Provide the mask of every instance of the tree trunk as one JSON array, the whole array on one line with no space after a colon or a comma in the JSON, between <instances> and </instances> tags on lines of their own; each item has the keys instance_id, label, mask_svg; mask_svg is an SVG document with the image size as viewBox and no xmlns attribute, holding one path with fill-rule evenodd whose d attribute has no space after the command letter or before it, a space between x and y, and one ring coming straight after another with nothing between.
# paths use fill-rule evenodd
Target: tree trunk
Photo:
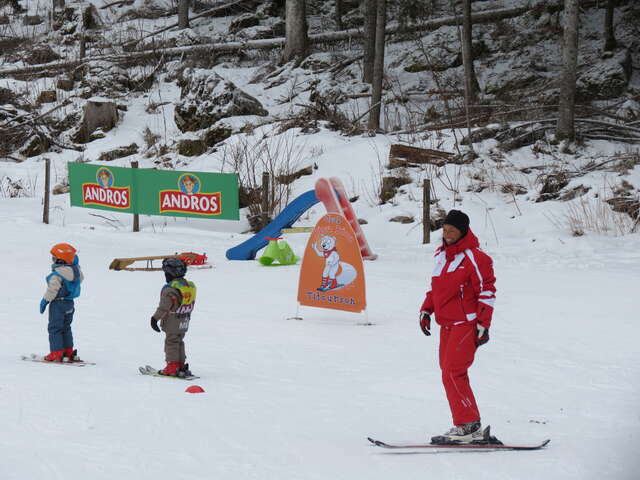
<instances>
[{"instance_id":1,"label":"tree trunk","mask_svg":"<svg viewBox=\"0 0 640 480\"><path fill-rule=\"evenodd\" d=\"M364 45L363 76L363 81L367 83L372 83L373 79L374 59L375 54L376 26L376 0L363 0L364 10L364 37L363 41Z\"/></svg>"},{"instance_id":2,"label":"tree trunk","mask_svg":"<svg viewBox=\"0 0 640 480\"><path fill-rule=\"evenodd\" d=\"M556 135L559 139L574 139L575 135L574 117L575 111L576 77L578 40L578 6L579 0L565 0L563 46L563 69L561 75L558 122L557 126Z\"/></svg>"},{"instance_id":3,"label":"tree trunk","mask_svg":"<svg viewBox=\"0 0 640 480\"><path fill-rule=\"evenodd\" d=\"M377 0L376 23L376 33L374 66L373 71L372 94L372 105L368 123L369 130L375 131L380 128L380 119L382 96L382 85L384 70L384 56L385 38L386 16L386 0Z\"/></svg>"},{"instance_id":4,"label":"tree trunk","mask_svg":"<svg viewBox=\"0 0 640 480\"><path fill-rule=\"evenodd\" d=\"M307 32L308 28L306 18L305 0L286 0L286 38L284 50L282 59L284 63L296 58L302 58L306 57L309 43Z\"/></svg>"},{"instance_id":5,"label":"tree trunk","mask_svg":"<svg viewBox=\"0 0 640 480\"><path fill-rule=\"evenodd\" d=\"M611 51L616 48L617 44L615 37L614 27L613 23L615 10L615 0L608 0L607 2L605 18L605 23L604 27L605 33L605 42L604 51Z\"/></svg>"},{"instance_id":6,"label":"tree trunk","mask_svg":"<svg viewBox=\"0 0 640 480\"><path fill-rule=\"evenodd\" d=\"M343 10L343 1L341 0L335 0L335 5L334 18L335 20L336 30L339 31L343 30L343 24L342 20Z\"/></svg>"},{"instance_id":7,"label":"tree trunk","mask_svg":"<svg viewBox=\"0 0 640 480\"><path fill-rule=\"evenodd\" d=\"M473 104L477 103L479 87L473 64L472 41L471 1L472 0L463 0L463 16L462 41L462 54L465 77L465 90L468 104Z\"/></svg>"},{"instance_id":8,"label":"tree trunk","mask_svg":"<svg viewBox=\"0 0 640 480\"><path fill-rule=\"evenodd\" d=\"M189 0L179 0L178 5L178 29L184 29L189 28Z\"/></svg>"}]
</instances>

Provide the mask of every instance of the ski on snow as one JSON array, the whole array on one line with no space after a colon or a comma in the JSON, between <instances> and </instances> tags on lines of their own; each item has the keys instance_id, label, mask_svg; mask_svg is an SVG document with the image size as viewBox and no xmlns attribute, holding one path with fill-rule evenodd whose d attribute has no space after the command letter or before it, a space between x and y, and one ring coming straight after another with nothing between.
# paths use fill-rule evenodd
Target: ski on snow
<instances>
[{"instance_id":1,"label":"ski on snow","mask_svg":"<svg viewBox=\"0 0 640 480\"><path fill-rule=\"evenodd\" d=\"M139 372L143 375L153 376L158 377L170 378L189 381L200 378L201 377L193 375L185 376L175 376L165 375L161 374L158 370L148 365L139 367Z\"/></svg>"},{"instance_id":2,"label":"ski on snow","mask_svg":"<svg viewBox=\"0 0 640 480\"><path fill-rule=\"evenodd\" d=\"M384 442L368 437L368 439L373 445L388 449L442 449L487 451L506 450L538 450L543 448L550 443L550 439L544 440L538 444L528 445L516 445L504 444L494 437L490 436L490 427L486 427L483 433L484 440L476 441L476 443L463 444L461 443L438 443L410 444L406 443L402 444L393 444Z\"/></svg>"},{"instance_id":3,"label":"ski on snow","mask_svg":"<svg viewBox=\"0 0 640 480\"><path fill-rule=\"evenodd\" d=\"M390 444L368 437L368 439L373 445L389 449L425 449L429 448L434 449L474 450L481 451L504 450L535 450L542 449L551 441L548 439L536 445L522 445L488 444Z\"/></svg>"},{"instance_id":4,"label":"ski on snow","mask_svg":"<svg viewBox=\"0 0 640 480\"><path fill-rule=\"evenodd\" d=\"M66 365L80 367L88 365L95 365L95 362L75 361L57 362L53 362L45 360L43 356L35 354L28 355L22 355L21 360L41 363L59 365Z\"/></svg>"}]
</instances>

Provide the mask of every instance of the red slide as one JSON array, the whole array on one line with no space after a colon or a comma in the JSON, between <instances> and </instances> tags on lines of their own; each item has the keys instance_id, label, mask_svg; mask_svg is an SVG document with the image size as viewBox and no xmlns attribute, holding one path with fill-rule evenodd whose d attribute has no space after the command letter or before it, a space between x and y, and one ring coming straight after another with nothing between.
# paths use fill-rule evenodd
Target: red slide
<instances>
[{"instance_id":1,"label":"red slide","mask_svg":"<svg viewBox=\"0 0 640 480\"><path fill-rule=\"evenodd\" d=\"M325 205L327 212L340 214L346 218L356 235L360 248L363 259L374 260L378 257L373 252L369 246L364 233L358 221L354 211L350 203L345 189L341 181L335 177L330 178L332 179L321 178L316 181L315 190L317 198Z\"/></svg>"}]
</instances>

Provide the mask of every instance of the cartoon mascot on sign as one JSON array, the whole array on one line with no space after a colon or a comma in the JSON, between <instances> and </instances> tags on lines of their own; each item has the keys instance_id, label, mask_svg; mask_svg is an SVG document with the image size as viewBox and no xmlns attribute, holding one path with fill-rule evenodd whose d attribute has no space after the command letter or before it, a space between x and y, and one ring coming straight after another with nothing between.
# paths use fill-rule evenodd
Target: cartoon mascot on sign
<instances>
[{"instance_id":1,"label":"cartoon mascot on sign","mask_svg":"<svg viewBox=\"0 0 640 480\"><path fill-rule=\"evenodd\" d=\"M323 270L321 286L316 289L320 291L326 291L339 287L336 277L340 264L340 256L336 249L336 238L328 235L322 235L319 242L320 248L314 242L312 246L317 255L325 259L325 265Z\"/></svg>"}]
</instances>

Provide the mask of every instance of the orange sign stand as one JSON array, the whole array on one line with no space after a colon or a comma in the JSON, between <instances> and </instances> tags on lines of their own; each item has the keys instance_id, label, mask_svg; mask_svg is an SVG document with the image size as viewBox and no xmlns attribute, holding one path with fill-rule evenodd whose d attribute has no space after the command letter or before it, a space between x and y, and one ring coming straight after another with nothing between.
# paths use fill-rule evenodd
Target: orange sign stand
<instances>
[{"instance_id":1,"label":"orange sign stand","mask_svg":"<svg viewBox=\"0 0 640 480\"><path fill-rule=\"evenodd\" d=\"M319 220L309 238L303 257L298 288L298 301L301 305L357 312L363 311L366 307L365 281L362 255L358 239L348 220L338 213L328 213Z\"/></svg>"}]
</instances>

